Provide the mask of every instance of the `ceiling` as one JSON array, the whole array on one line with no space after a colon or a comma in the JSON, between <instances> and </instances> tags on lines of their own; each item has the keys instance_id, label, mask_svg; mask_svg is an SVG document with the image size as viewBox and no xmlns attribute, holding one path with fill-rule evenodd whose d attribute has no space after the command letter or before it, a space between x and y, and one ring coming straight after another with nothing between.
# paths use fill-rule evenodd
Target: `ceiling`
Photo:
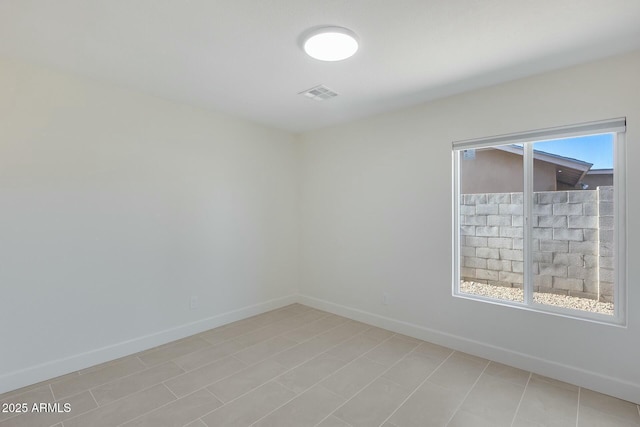
<instances>
[{"instance_id":1,"label":"ceiling","mask_svg":"<svg viewBox=\"0 0 640 427\"><path fill-rule=\"evenodd\" d=\"M55 68L177 101L225 112L293 132L313 130L480 87L640 48L640 0L171 0L0 0L0 56L19 59ZM361 47L355 56L342 62L326 63L309 58L301 51L299 36L307 29L323 24L348 27L359 35ZM321 103L297 94L320 83L340 94Z\"/></svg>"}]
</instances>

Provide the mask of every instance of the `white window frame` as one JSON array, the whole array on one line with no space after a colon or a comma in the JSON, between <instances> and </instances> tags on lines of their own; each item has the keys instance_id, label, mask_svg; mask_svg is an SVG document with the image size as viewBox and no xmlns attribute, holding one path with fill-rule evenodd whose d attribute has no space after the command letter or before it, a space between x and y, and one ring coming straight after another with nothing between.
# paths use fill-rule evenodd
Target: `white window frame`
<instances>
[{"instance_id":1,"label":"white window frame","mask_svg":"<svg viewBox=\"0 0 640 427\"><path fill-rule=\"evenodd\" d=\"M452 142L453 198L453 253L452 274L453 280L452 295L456 297L555 315L617 326L626 326L627 312L626 281L626 199L625 142L626 118L620 118L497 136ZM533 300L532 247L531 233L533 228L530 221L532 217L533 169L533 146L535 142L606 133L613 133L614 207L614 257L615 261L614 292L614 316L537 303ZM524 302L519 302L497 299L460 292L460 217L459 213L460 199L460 152L466 149L484 148L516 143L524 146L524 187L523 208L524 212L523 279Z\"/></svg>"}]
</instances>

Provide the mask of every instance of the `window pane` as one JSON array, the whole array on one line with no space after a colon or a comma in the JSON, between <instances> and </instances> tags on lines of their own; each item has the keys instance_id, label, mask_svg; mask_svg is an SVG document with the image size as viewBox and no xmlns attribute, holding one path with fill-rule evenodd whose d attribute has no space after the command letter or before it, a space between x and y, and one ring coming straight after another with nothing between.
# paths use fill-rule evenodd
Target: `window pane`
<instances>
[{"instance_id":1,"label":"window pane","mask_svg":"<svg viewBox=\"0 0 640 427\"><path fill-rule=\"evenodd\" d=\"M459 152L459 169L460 203L459 207L460 241L459 250L460 282L460 292L504 300L523 302L523 172L523 148L512 145L505 145Z\"/></svg>"},{"instance_id":2,"label":"window pane","mask_svg":"<svg viewBox=\"0 0 640 427\"><path fill-rule=\"evenodd\" d=\"M589 136L534 143L534 177L532 242L534 301L543 304L613 315L614 264L613 241L613 176L613 134Z\"/></svg>"}]
</instances>

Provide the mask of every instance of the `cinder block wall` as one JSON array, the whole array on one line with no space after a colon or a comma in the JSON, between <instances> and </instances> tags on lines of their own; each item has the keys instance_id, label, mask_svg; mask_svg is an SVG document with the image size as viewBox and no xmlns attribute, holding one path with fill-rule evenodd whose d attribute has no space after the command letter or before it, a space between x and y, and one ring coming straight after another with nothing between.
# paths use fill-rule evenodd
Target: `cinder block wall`
<instances>
[{"instance_id":1,"label":"cinder block wall","mask_svg":"<svg viewBox=\"0 0 640 427\"><path fill-rule=\"evenodd\" d=\"M609 301L613 300L613 187L599 187L595 190L559 191L534 193L533 218L533 266L534 290ZM460 209L461 241L461 279L500 286L523 287L523 193L462 194Z\"/></svg>"}]
</instances>

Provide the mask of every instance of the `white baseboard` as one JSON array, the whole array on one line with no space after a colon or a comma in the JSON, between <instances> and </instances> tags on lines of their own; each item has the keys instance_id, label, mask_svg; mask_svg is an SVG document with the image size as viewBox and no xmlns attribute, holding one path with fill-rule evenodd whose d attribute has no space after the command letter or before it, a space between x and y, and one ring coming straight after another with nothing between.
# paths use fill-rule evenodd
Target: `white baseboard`
<instances>
[{"instance_id":1,"label":"white baseboard","mask_svg":"<svg viewBox=\"0 0 640 427\"><path fill-rule=\"evenodd\" d=\"M236 321L282 307L297 302L295 294L234 310L172 328L71 356L5 374L0 377L0 394L63 375L72 372L132 354Z\"/></svg>"},{"instance_id":2,"label":"white baseboard","mask_svg":"<svg viewBox=\"0 0 640 427\"><path fill-rule=\"evenodd\" d=\"M638 404L640 404L640 385L617 378L607 376L549 360L533 356L459 336L454 335L406 322L304 295L299 295L297 301L305 305L406 335L511 366L593 390Z\"/></svg>"},{"instance_id":3,"label":"white baseboard","mask_svg":"<svg viewBox=\"0 0 640 427\"><path fill-rule=\"evenodd\" d=\"M291 295L238 309L162 331L27 368L0 376L0 394L98 364L103 363L239 320L297 302L319 309L420 339L536 373L640 404L640 385L616 378L611 377L477 341L338 304L304 295Z\"/></svg>"}]
</instances>

